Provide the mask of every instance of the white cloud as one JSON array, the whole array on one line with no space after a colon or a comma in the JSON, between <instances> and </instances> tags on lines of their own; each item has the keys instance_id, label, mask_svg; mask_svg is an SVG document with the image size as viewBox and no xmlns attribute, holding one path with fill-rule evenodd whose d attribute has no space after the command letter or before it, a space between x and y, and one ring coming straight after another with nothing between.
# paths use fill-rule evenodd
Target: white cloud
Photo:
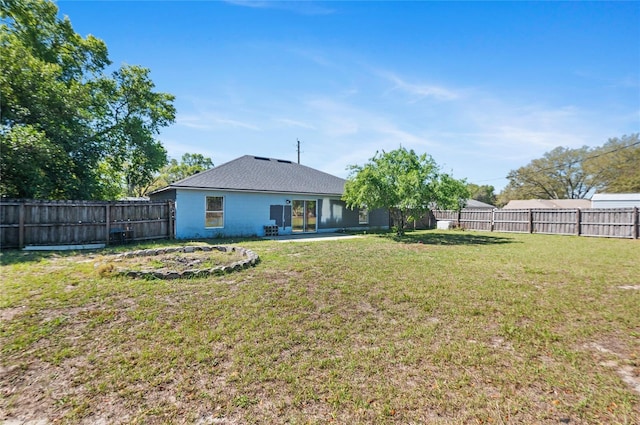
<instances>
[{"instance_id":1,"label":"white cloud","mask_svg":"<svg viewBox=\"0 0 640 425\"><path fill-rule=\"evenodd\" d=\"M258 126L245 122L220 116L212 112L204 113L192 115L183 115L179 114L176 118L176 123L179 125L194 129L205 130L212 130L227 127L242 128L257 131L261 130Z\"/></svg>"},{"instance_id":2,"label":"white cloud","mask_svg":"<svg viewBox=\"0 0 640 425\"><path fill-rule=\"evenodd\" d=\"M573 106L555 106L539 104L516 104L507 100L481 96L469 99L473 107L461 110L461 115L467 119L469 124L468 128L473 132L479 145L500 149L504 152L520 152L524 155L533 155L532 159L541 154L558 146L578 147L589 143L595 131L591 123L585 120L586 113Z\"/></svg>"},{"instance_id":3,"label":"white cloud","mask_svg":"<svg viewBox=\"0 0 640 425\"><path fill-rule=\"evenodd\" d=\"M313 62L316 69L337 66L340 72L334 73L329 84L313 86L314 93L291 88L265 99L255 97L251 90L245 90L241 103L229 97L226 101L191 100L192 113L178 115L178 125L196 130L206 148L187 150L212 155L217 163L245 154L257 154L287 158L295 157L294 141L298 138L302 141L302 163L342 177L348 174L346 167L351 164L365 164L377 151L397 149L400 145L420 153L428 153L447 171L476 183L491 181L499 189L509 171L525 164L557 146L578 147L584 145L600 145L609 137L622 135L615 128L629 128L629 121L638 122L640 112L636 110L625 120L620 114L614 118L604 118L598 109L575 106L569 101L561 105L539 93L501 92L501 87L463 87L447 82L440 84L411 80L393 72L374 70L365 64L337 61L324 51L295 51Z\"/></svg>"},{"instance_id":4,"label":"white cloud","mask_svg":"<svg viewBox=\"0 0 640 425\"><path fill-rule=\"evenodd\" d=\"M529 98L514 99L483 90L447 87L444 92L448 100L437 107L395 103L381 104L363 102L359 96L344 99L338 95L315 98L305 104L315 119L311 121L318 130L317 138L324 141L314 154L317 158L323 157L321 169L345 177L348 164L363 164L378 151L396 149L401 145L420 153L429 153L442 166L459 178L467 177L474 182L489 181L499 188L507 182L504 178L509 171L525 164L558 146L577 147L584 145L598 145L606 141L607 124L594 119L594 112L571 105L554 105L535 99L534 94ZM427 91L413 91L425 95Z\"/></svg>"},{"instance_id":5,"label":"white cloud","mask_svg":"<svg viewBox=\"0 0 640 425\"><path fill-rule=\"evenodd\" d=\"M293 47L288 49L290 52L311 62L317 65L327 68L333 68L337 65L320 51L307 48Z\"/></svg>"},{"instance_id":6,"label":"white cloud","mask_svg":"<svg viewBox=\"0 0 640 425\"><path fill-rule=\"evenodd\" d=\"M288 11L304 15L323 15L334 14L334 10L323 6L313 1L308 0L302 1L281 1L249 0L225 0L225 2L233 5L259 9L275 9Z\"/></svg>"},{"instance_id":7,"label":"white cloud","mask_svg":"<svg viewBox=\"0 0 640 425\"><path fill-rule=\"evenodd\" d=\"M295 127L313 130L317 129L312 125L305 122L300 121L286 118L278 118L274 120L275 122L282 125L286 127Z\"/></svg>"},{"instance_id":8,"label":"white cloud","mask_svg":"<svg viewBox=\"0 0 640 425\"><path fill-rule=\"evenodd\" d=\"M210 123L206 123L199 117L193 116L177 115L176 120L176 124L182 126L194 129L207 130L213 129Z\"/></svg>"},{"instance_id":9,"label":"white cloud","mask_svg":"<svg viewBox=\"0 0 640 425\"><path fill-rule=\"evenodd\" d=\"M377 71L376 73L381 77L392 83L394 87L390 90L398 90L407 94L414 98L414 101L420 100L425 98L429 98L442 101L446 101L458 99L460 97L460 93L443 86L423 83L411 83L393 73L386 71Z\"/></svg>"}]
</instances>

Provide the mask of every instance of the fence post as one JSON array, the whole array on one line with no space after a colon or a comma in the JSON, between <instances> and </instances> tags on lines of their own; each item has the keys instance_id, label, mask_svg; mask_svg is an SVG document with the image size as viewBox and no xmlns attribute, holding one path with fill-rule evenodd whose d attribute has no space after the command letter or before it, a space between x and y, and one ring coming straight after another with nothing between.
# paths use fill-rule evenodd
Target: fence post
<instances>
[{"instance_id":1,"label":"fence post","mask_svg":"<svg viewBox=\"0 0 640 425\"><path fill-rule=\"evenodd\" d=\"M581 232L581 210L579 207L576 211L576 235L580 236Z\"/></svg>"},{"instance_id":2,"label":"fence post","mask_svg":"<svg viewBox=\"0 0 640 425\"><path fill-rule=\"evenodd\" d=\"M529 228L529 233L532 234L534 229L533 224L533 213L532 209L530 209L528 210Z\"/></svg>"},{"instance_id":3,"label":"fence post","mask_svg":"<svg viewBox=\"0 0 640 425\"><path fill-rule=\"evenodd\" d=\"M495 216L496 208L492 209L491 215L490 228L490 232L493 232L495 227Z\"/></svg>"},{"instance_id":4,"label":"fence post","mask_svg":"<svg viewBox=\"0 0 640 425\"><path fill-rule=\"evenodd\" d=\"M633 211L633 237L636 239L640 238L640 228L639 230L640 225L639 208L634 206Z\"/></svg>"},{"instance_id":5,"label":"fence post","mask_svg":"<svg viewBox=\"0 0 640 425\"><path fill-rule=\"evenodd\" d=\"M175 205L174 201L168 199L167 203L168 211L167 210L168 216L168 238L170 239L174 239L175 237Z\"/></svg>"},{"instance_id":6,"label":"fence post","mask_svg":"<svg viewBox=\"0 0 640 425\"><path fill-rule=\"evenodd\" d=\"M18 241L18 245L19 249L24 248L25 244L25 204L23 200L19 205L19 216Z\"/></svg>"},{"instance_id":7,"label":"fence post","mask_svg":"<svg viewBox=\"0 0 640 425\"><path fill-rule=\"evenodd\" d=\"M110 203L105 204L105 210L106 230L106 245L109 245L110 241Z\"/></svg>"}]
</instances>

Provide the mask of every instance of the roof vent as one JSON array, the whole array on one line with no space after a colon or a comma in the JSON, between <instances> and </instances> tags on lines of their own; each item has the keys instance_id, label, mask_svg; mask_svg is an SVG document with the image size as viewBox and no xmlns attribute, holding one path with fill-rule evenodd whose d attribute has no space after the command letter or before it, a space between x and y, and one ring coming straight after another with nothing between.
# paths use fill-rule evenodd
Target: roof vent
<instances>
[{"instance_id":1,"label":"roof vent","mask_svg":"<svg viewBox=\"0 0 640 425\"><path fill-rule=\"evenodd\" d=\"M260 157L256 156L253 158L257 160L270 161L270 159L265 157Z\"/></svg>"},{"instance_id":2,"label":"roof vent","mask_svg":"<svg viewBox=\"0 0 640 425\"><path fill-rule=\"evenodd\" d=\"M292 162L288 160L277 160L277 162L282 163L284 163L291 164Z\"/></svg>"}]
</instances>

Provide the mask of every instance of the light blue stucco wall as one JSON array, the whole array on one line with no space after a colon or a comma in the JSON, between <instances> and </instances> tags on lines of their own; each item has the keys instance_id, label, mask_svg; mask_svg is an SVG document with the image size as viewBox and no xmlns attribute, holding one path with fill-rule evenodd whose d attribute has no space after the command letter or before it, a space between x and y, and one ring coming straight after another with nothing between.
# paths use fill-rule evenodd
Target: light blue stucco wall
<instances>
[{"instance_id":1,"label":"light blue stucco wall","mask_svg":"<svg viewBox=\"0 0 640 425\"><path fill-rule=\"evenodd\" d=\"M314 200L319 201L317 210L318 218L318 232L328 232L335 231L346 226L338 226L332 227L322 219L322 211L320 205L328 205L332 203L339 202L339 198L304 195L257 193L198 190L177 190L176 191L176 237L181 239L198 238L228 237L251 236L264 236L264 226L277 224L270 217L270 206L275 205L289 205L286 200ZM224 228L205 228L206 196L224 196ZM290 234L292 231L291 227L281 228L279 230L279 234Z\"/></svg>"}]
</instances>

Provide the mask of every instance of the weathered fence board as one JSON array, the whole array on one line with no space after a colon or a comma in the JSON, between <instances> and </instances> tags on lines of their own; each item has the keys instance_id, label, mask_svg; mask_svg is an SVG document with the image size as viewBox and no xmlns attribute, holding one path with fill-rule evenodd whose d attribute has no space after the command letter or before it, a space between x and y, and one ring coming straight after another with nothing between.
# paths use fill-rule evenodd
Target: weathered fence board
<instances>
[{"instance_id":1,"label":"weathered fence board","mask_svg":"<svg viewBox=\"0 0 640 425\"><path fill-rule=\"evenodd\" d=\"M614 237L621 238L638 238L638 208L627 208L625 209L589 209L581 211L580 234L587 236Z\"/></svg>"},{"instance_id":2,"label":"weathered fence board","mask_svg":"<svg viewBox=\"0 0 640 425\"><path fill-rule=\"evenodd\" d=\"M435 210L434 209L433 214L437 220L456 221L458 220L458 216L459 216L457 211L447 210Z\"/></svg>"},{"instance_id":3,"label":"weathered fence board","mask_svg":"<svg viewBox=\"0 0 640 425\"><path fill-rule=\"evenodd\" d=\"M466 209L461 213L460 224L462 226L473 226L476 230L491 231L492 227L493 219L491 210L481 209Z\"/></svg>"},{"instance_id":4,"label":"weathered fence board","mask_svg":"<svg viewBox=\"0 0 640 425\"><path fill-rule=\"evenodd\" d=\"M578 230L579 224L576 219L579 210L575 209L531 209L532 233L559 234L567 235L574 234L578 234Z\"/></svg>"},{"instance_id":5,"label":"weathered fence board","mask_svg":"<svg viewBox=\"0 0 640 425\"><path fill-rule=\"evenodd\" d=\"M483 230L490 231L492 226L492 210L482 209L464 209L458 212L452 211L451 214L447 214L445 220L456 222L460 227L471 228L478 230Z\"/></svg>"},{"instance_id":6,"label":"weathered fence board","mask_svg":"<svg viewBox=\"0 0 640 425\"><path fill-rule=\"evenodd\" d=\"M496 209L492 210L464 209L460 211L434 211L433 213L437 220L444 220L453 221L461 227L472 230L488 230L498 232L538 233L551 234L591 236L640 239L639 229L640 225L639 211L637 207L618 209L520 209L506 210Z\"/></svg>"},{"instance_id":7,"label":"weathered fence board","mask_svg":"<svg viewBox=\"0 0 640 425\"><path fill-rule=\"evenodd\" d=\"M94 201L44 201L22 200L2 200L0 204L0 248L19 248L31 245L69 245L103 243L108 243L116 237L121 241L125 235L127 240L141 240L171 238L174 234L174 204L170 201L143 202L137 201L98 202Z\"/></svg>"},{"instance_id":8,"label":"weathered fence board","mask_svg":"<svg viewBox=\"0 0 640 425\"><path fill-rule=\"evenodd\" d=\"M494 210L493 221L494 225L493 229L497 232L507 232L530 233L532 225L530 210L517 210Z\"/></svg>"}]
</instances>

